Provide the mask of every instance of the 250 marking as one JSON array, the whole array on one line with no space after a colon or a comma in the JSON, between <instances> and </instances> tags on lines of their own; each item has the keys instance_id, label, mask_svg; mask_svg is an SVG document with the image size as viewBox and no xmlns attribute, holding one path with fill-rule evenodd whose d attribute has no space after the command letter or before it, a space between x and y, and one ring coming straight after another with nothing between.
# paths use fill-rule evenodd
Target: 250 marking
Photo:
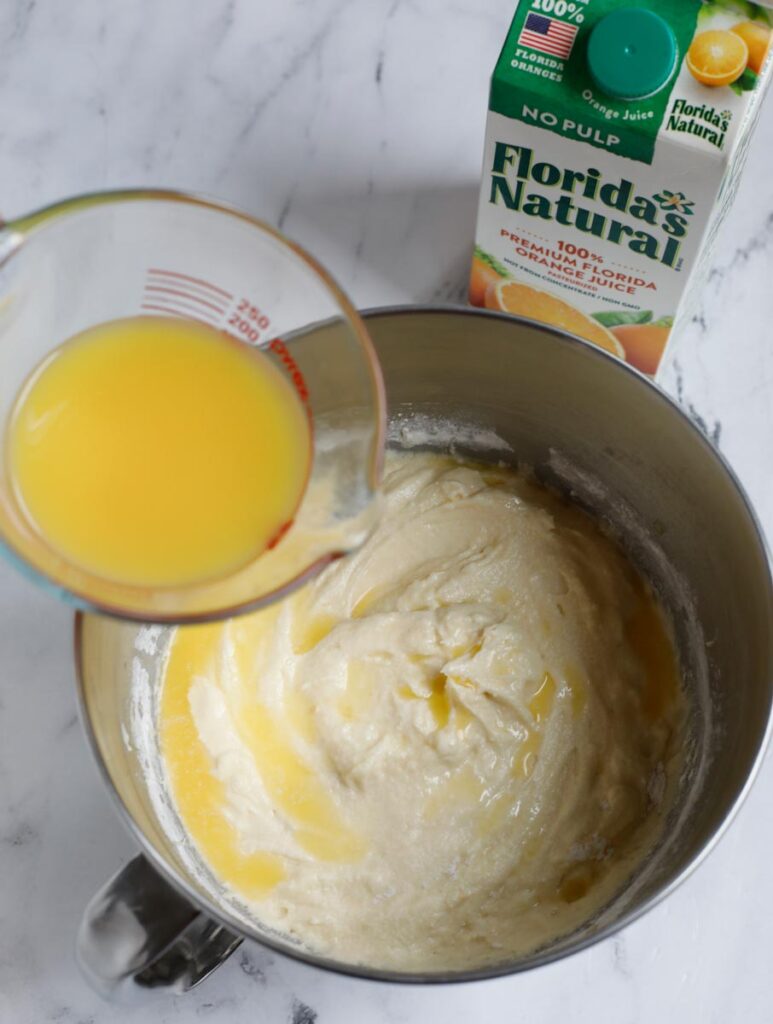
<instances>
[{"instance_id":1,"label":"250 marking","mask_svg":"<svg viewBox=\"0 0 773 1024\"><path fill-rule=\"evenodd\" d=\"M247 299L242 298L236 310L232 312L228 320L228 326L234 327L239 334L247 340L254 343L258 342L262 333L270 326L270 318Z\"/></svg>"}]
</instances>

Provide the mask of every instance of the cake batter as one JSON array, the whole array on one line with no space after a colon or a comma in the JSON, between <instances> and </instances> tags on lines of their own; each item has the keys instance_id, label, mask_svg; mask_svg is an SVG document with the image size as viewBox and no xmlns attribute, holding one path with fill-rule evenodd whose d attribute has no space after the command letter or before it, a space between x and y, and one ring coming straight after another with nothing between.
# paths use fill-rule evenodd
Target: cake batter
<instances>
[{"instance_id":1,"label":"cake batter","mask_svg":"<svg viewBox=\"0 0 773 1024\"><path fill-rule=\"evenodd\" d=\"M580 925L616 893L657 839L679 769L684 704L673 647L656 601L619 550L583 513L510 470L460 463L441 455L408 453L388 456L383 519L366 544L285 602L238 621L178 631L171 648L159 710L160 743L168 781L182 823L214 878L255 917L316 952L347 961L410 971L472 968L533 950Z\"/></svg>"}]
</instances>

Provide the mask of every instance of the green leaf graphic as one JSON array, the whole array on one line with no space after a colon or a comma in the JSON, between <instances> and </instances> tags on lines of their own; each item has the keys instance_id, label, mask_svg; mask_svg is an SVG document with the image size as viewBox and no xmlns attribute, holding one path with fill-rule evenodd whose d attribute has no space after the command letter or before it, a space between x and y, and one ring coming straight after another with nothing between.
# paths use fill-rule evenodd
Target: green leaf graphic
<instances>
[{"instance_id":1,"label":"green leaf graphic","mask_svg":"<svg viewBox=\"0 0 773 1024\"><path fill-rule=\"evenodd\" d=\"M750 91L755 88L758 80L758 76L752 69L747 67L734 84L739 85L742 91Z\"/></svg>"},{"instance_id":2,"label":"green leaf graphic","mask_svg":"<svg viewBox=\"0 0 773 1024\"><path fill-rule=\"evenodd\" d=\"M484 263L497 273L500 277L510 277L509 271L491 255L476 245L474 248L474 257Z\"/></svg>"},{"instance_id":3,"label":"green leaf graphic","mask_svg":"<svg viewBox=\"0 0 773 1024\"><path fill-rule=\"evenodd\" d=\"M653 316L652 311L639 311L635 312L613 311L602 311L591 315L600 323L607 328L630 324L639 324L651 322Z\"/></svg>"}]
</instances>

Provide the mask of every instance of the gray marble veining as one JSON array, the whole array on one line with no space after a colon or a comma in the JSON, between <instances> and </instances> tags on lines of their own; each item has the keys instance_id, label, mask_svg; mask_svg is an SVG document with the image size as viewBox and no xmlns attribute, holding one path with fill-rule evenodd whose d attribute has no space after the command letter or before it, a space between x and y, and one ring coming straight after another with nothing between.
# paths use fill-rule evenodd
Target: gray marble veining
<instances>
[{"instance_id":1,"label":"gray marble veining","mask_svg":"<svg viewBox=\"0 0 773 1024\"><path fill-rule=\"evenodd\" d=\"M398 302L462 300L474 223L488 79L511 14L512 0L285 0L229 0L114 3L8 0L0 9L0 210L17 214L67 194L123 185L163 185L212 193L280 225L322 260L361 306ZM0 1023L112 1024L125 1021L320 1024L412 1024L419 1021L627 1024L768 1024L773 1018L770 951L773 946L773 815L773 769L770 758L737 821L707 863L672 897L621 935L563 962L519 977L452 988L399 988L334 977L245 945L218 974L185 998L161 1000L151 1013L104 1005L83 983L73 961L73 939L82 908L96 886L134 853L102 790L76 722L71 659L71 614L0 565ZM664 383L730 460L751 495L766 529L773 534L773 480L769 454L773 431L773 347L770 343L773 269L773 106L767 102L737 200L719 239L698 315L680 343Z\"/></svg>"}]
</instances>

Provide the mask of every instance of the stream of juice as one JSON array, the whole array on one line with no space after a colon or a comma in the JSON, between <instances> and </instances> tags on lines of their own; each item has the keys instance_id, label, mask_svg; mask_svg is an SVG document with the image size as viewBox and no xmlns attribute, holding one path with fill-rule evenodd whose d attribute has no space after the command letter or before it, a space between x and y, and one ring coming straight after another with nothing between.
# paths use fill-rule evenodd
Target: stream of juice
<instances>
[{"instance_id":1,"label":"stream of juice","mask_svg":"<svg viewBox=\"0 0 773 1024\"><path fill-rule=\"evenodd\" d=\"M295 391L265 355L197 322L159 317L138 317L98 324L61 345L33 372L17 399L9 427L6 458L17 501L31 525L51 548L73 564L106 579L131 585L181 587L220 578L248 564L282 534L294 517L308 478L311 444L308 416Z\"/></svg>"}]
</instances>

